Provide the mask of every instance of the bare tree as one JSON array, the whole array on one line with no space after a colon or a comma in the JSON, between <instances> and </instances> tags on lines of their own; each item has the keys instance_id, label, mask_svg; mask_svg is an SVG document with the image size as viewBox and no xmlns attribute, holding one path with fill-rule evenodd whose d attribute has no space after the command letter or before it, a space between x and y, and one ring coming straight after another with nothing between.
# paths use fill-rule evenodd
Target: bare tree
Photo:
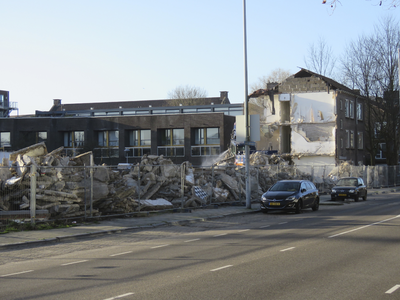
<instances>
[{"instance_id":1,"label":"bare tree","mask_svg":"<svg viewBox=\"0 0 400 300\"><path fill-rule=\"evenodd\" d=\"M400 46L400 29L399 24L393 17L388 17L380 22L379 26L375 26L375 32L370 36L362 36L348 45L344 55L341 60L343 75L346 84L354 89L359 89L361 94L367 98L365 110L366 114L365 125L368 143L366 148L370 155L371 159L371 164L375 164L375 157L379 149L379 143L386 143L386 162L390 165L398 164L398 152L400 140L398 133L400 129L399 107L398 96L398 73L397 50Z\"/></svg>"},{"instance_id":2,"label":"bare tree","mask_svg":"<svg viewBox=\"0 0 400 300\"><path fill-rule=\"evenodd\" d=\"M188 105L192 105L196 103L195 100L198 99L203 99L207 97L207 91L201 88L193 86L185 85L187 86L179 86L177 87L173 90L168 93L168 97L171 99L173 105L174 105L178 106L179 104Z\"/></svg>"},{"instance_id":3,"label":"bare tree","mask_svg":"<svg viewBox=\"0 0 400 300\"><path fill-rule=\"evenodd\" d=\"M373 3L378 6L385 6L389 8L395 8L399 6L400 4L400 0L377 0L373 2ZM341 1L339 0L322 0L322 4L328 4L331 8L332 10L336 9L337 4L341 4Z\"/></svg>"},{"instance_id":4,"label":"bare tree","mask_svg":"<svg viewBox=\"0 0 400 300\"><path fill-rule=\"evenodd\" d=\"M334 70L336 62L336 58L333 54L332 48L328 45L326 41L323 37L319 37L317 42L310 45L308 52L308 56L304 60L306 67L310 70L327 77L333 77Z\"/></svg>"},{"instance_id":5,"label":"bare tree","mask_svg":"<svg viewBox=\"0 0 400 300\"><path fill-rule=\"evenodd\" d=\"M267 89L268 84L271 83L280 83L282 82L291 75L290 71L279 68L277 68L270 72L271 73L267 76L260 77L257 83L252 84L250 88L251 92L253 92L259 89Z\"/></svg>"}]
</instances>

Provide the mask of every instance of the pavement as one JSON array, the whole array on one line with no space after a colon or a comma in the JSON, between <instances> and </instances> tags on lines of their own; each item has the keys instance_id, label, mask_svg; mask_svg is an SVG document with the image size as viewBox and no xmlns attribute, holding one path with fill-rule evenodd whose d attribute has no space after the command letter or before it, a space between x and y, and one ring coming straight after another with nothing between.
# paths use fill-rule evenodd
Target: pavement
<instances>
[{"instance_id":1,"label":"pavement","mask_svg":"<svg viewBox=\"0 0 400 300\"><path fill-rule=\"evenodd\" d=\"M163 226L184 224L204 221L212 219L260 212L260 203L252 203L251 208L247 208L243 205L223 205L187 210L182 210L182 212L170 212L146 213L139 217L120 218L106 219L95 222L83 223L73 227L44 230L36 230L13 232L4 234L0 234L0 249L14 248L21 246L39 246L48 244L57 243L101 235L119 233L128 230L136 230L152 228ZM392 188L368 189L368 197L379 194L392 193L400 191L400 187L390 187ZM320 200L320 205L342 205L346 202L342 201L334 202L330 200L330 195L321 195Z\"/></svg>"}]
</instances>

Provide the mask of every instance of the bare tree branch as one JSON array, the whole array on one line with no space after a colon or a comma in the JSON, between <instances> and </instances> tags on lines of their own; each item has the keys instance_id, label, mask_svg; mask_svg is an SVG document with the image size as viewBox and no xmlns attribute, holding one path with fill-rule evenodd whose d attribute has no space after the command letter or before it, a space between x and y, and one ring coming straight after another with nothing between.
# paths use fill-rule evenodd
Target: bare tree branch
<instances>
[{"instance_id":1,"label":"bare tree branch","mask_svg":"<svg viewBox=\"0 0 400 300\"><path fill-rule=\"evenodd\" d=\"M180 104L185 105L191 105L195 104L195 100L198 99L203 99L207 97L207 91L201 88L193 86L185 85L187 86L179 86L177 87L173 90L168 93L168 97L170 98L173 105L179 106Z\"/></svg>"},{"instance_id":2,"label":"bare tree branch","mask_svg":"<svg viewBox=\"0 0 400 300\"><path fill-rule=\"evenodd\" d=\"M322 75L329 77L333 77L333 73L336 63L336 59L331 48L323 37L319 37L317 44L311 44L308 52L308 56L304 59L307 69L308 69Z\"/></svg>"},{"instance_id":3,"label":"bare tree branch","mask_svg":"<svg viewBox=\"0 0 400 300\"><path fill-rule=\"evenodd\" d=\"M267 89L267 84L270 83L280 83L282 82L291 75L290 71L279 68L275 69L276 70L271 71L269 75L268 76L264 76L259 78L257 83L252 84L250 88L251 92L253 92L259 89Z\"/></svg>"}]
</instances>

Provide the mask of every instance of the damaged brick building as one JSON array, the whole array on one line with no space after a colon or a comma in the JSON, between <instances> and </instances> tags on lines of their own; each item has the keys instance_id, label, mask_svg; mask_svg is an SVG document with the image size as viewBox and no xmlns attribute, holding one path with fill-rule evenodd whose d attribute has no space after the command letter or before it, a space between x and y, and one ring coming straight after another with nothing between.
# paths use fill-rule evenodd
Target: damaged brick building
<instances>
[{"instance_id":1,"label":"damaged brick building","mask_svg":"<svg viewBox=\"0 0 400 300\"><path fill-rule=\"evenodd\" d=\"M279 154L288 153L294 156L294 163L300 165L323 165L336 164L347 161L355 165L365 164L364 139L364 98L357 92L331 79L302 68L299 72L288 78L280 84L270 84L267 89L258 90L250 95L249 106L250 114L260 114L261 139L257 144L257 149L268 150L278 150Z\"/></svg>"}]
</instances>

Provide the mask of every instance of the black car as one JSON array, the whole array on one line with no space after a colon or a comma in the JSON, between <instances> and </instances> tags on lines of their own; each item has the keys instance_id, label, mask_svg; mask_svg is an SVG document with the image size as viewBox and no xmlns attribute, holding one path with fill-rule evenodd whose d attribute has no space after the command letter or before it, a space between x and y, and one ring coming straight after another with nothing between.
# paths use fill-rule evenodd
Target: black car
<instances>
[{"instance_id":1,"label":"black car","mask_svg":"<svg viewBox=\"0 0 400 300\"><path fill-rule=\"evenodd\" d=\"M283 180L276 183L265 193L261 196L261 211L265 213L274 210L291 210L300 213L302 208L312 208L313 212L319 210L319 194L318 190L312 182L305 180Z\"/></svg>"},{"instance_id":2,"label":"black car","mask_svg":"<svg viewBox=\"0 0 400 300\"><path fill-rule=\"evenodd\" d=\"M348 177L339 179L335 186L332 188L331 195L331 200L336 200L353 199L357 202L361 197L364 201L367 200L367 189L362 178L358 177Z\"/></svg>"}]
</instances>

